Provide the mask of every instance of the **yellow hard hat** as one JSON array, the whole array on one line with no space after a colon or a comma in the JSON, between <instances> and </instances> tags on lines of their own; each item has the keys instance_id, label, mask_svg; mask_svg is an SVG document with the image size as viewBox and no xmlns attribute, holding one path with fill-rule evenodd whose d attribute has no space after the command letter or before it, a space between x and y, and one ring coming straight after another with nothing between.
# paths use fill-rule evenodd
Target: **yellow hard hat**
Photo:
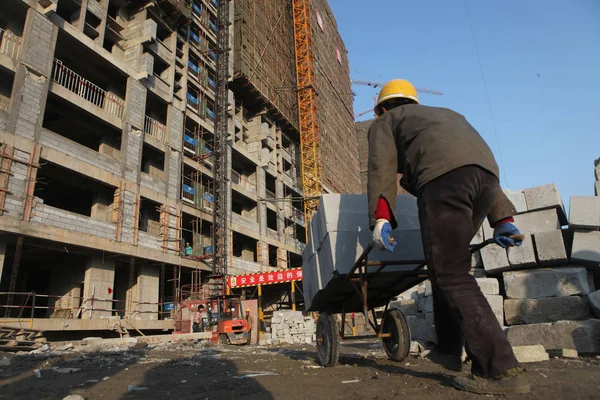
<instances>
[{"instance_id":1,"label":"yellow hard hat","mask_svg":"<svg viewBox=\"0 0 600 400\"><path fill-rule=\"evenodd\" d=\"M396 98L403 98L412 100L419 104L417 91L413 84L406 80L402 79L395 79L386 83L382 88L379 95L375 109L375 114L379 117L382 113L380 106L385 101Z\"/></svg>"}]
</instances>

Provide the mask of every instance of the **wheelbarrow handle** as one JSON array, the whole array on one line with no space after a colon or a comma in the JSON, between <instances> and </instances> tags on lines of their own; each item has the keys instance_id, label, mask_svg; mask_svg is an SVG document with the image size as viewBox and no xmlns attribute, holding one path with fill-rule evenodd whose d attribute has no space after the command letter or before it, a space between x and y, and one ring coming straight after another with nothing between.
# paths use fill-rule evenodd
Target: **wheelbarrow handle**
<instances>
[{"instance_id":1,"label":"wheelbarrow handle","mask_svg":"<svg viewBox=\"0 0 600 400\"><path fill-rule=\"evenodd\" d=\"M495 242L494 238L490 238L479 244L470 247L471 254L472 253L476 253L475 252L480 250L486 246L490 244L496 243ZM517 235L512 235L508 236L508 237L516 242L522 241L526 239L524 234L515 234Z\"/></svg>"}]
</instances>

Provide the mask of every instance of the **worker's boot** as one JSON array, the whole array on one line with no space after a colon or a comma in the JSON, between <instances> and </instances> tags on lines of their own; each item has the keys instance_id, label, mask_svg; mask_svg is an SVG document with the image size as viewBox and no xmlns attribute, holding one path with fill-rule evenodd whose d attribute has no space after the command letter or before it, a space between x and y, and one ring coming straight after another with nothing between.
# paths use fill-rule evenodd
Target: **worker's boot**
<instances>
[{"instance_id":1,"label":"worker's boot","mask_svg":"<svg viewBox=\"0 0 600 400\"><path fill-rule=\"evenodd\" d=\"M474 375L467 377L456 377L454 381L454 386L458 389L480 394L500 395L501 394L524 394L530 392L530 386L523 375L524 372L519 366L508 370L497 376L488 378L484 378Z\"/></svg>"},{"instance_id":2,"label":"worker's boot","mask_svg":"<svg viewBox=\"0 0 600 400\"><path fill-rule=\"evenodd\" d=\"M437 348L435 348L425 356L426 358L433 362L442 366L446 369L453 371L460 372L462 371L462 363L461 356L452 354L444 353Z\"/></svg>"}]
</instances>

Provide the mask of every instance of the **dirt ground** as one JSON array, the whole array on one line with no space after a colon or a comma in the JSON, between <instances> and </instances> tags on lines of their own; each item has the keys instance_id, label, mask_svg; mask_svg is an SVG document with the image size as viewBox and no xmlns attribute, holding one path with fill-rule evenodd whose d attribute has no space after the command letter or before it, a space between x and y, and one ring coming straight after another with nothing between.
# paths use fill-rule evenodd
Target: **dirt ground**
<instances>
[{"instance_id":1,"label":"dirt ground","mask_svg":"<svg viewBox=\"0 0 600 400\"><path fill-rule=\"evenodd\" d=\"M265 347L208 345L204 343L179 343L139 349L87 349L29 355L0 354L0 399L61 399L70 394L78 394L88 400L99 399L364 399L467 399L481 397L456 390L451 386L453 376L457 374L448 372L430 361L411 356L399 364L389 361L378 343L372 339L359 342L352 341L343 343L339 364L332 368L321 368L315 362L315 348L311 346ZM520 398L587 399L600 398L600 358L581 358L576 360L556 359L545 362L526 364L527 374L533 386L532 394ZM34 370L39 370L41 377L36 377ZM135 386L134 391L127 391L131 385Z\"/></svg>"}]
</instances>

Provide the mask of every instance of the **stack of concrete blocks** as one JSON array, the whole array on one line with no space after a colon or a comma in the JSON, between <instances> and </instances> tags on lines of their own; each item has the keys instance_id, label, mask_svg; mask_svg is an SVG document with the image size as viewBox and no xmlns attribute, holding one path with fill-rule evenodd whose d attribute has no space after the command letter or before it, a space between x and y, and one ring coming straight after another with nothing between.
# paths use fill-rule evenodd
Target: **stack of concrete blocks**
<instances>
[{"instance_id":1,"label":"stack of concrete blocks","mask_svg":"<svg viewBox=\"0 0 600 400\"><path fill-rule=\"evenodd\" d=\"M437 343L437 337L435 329L434 316L433 295L431 285L429 281L425 281L424 283L409 290L397 296L395 301L390 302L389 307L400 309L406 317L411 333L411 339L426 344ZM476 279L478 284L493 310L500 324L504 326L504 317L503 298L500 294L500 285L498 279L482 277Z\"/></svg>"},{"instance_id":2,"label":"stack of concrete blocks","mask_svg":"<svg viewBox=\"0 0 600 400\"><path fill-rule=\"evenodd\" d=\"M314 215L309 225L309 242L303 253L303 282L305 293L305 309L310 308L312 300L318 291L324 288L335 276L348 274L359 257L371 242L372 234L369 228L368 203L366 195L328 194L321 196L318 210ZM372 250L369 256L369 261L379 261L405 259L424 259L418 215L418 210L415 197L408 195L397 195L396 208L398 227L392 234L399 243L393 253L385 251ZM394 271L404 267L386 267L385 271Z\"/></svg>"},{"instance_id":3,"label":"stack of concrete blocks","mask_svg":"<svg viewBox=\"0 0 600 400\"><path fill-rule=\"evenodd\" d=\"M302 312L298 311L277 311L273 313L271 321L271 326L266 328L266 333L261 335L260 344L265 345L294 344L311 344L314 342L316 333L314 320L309 316L303 316Z\"/></svg>"},{"instance_id":4,"label":"stack of concrete blocks","mask_svg":"<svg viewBox=\"0 0 600 400\"><path fill-rule=\"evenodd\" d=\"M490 245L481 250L481 262L486 275L502 278L504 318L502 325L507 326L507 334L513 346L543 345L548 350L572 349L582 353L600 353L600 321L593 318L595 298L600 296L593 293L595 285L592 272L600 266L600 197L571 197L569 222L556 186L552 184L518 191L505 191L519 213L514 217L515 224L526 237L523 245L505 250L495 245ZM493 230L486 221L482 227L483 235L475 238L474 242L492 238Z\"/></svg>"}]
</instances>

